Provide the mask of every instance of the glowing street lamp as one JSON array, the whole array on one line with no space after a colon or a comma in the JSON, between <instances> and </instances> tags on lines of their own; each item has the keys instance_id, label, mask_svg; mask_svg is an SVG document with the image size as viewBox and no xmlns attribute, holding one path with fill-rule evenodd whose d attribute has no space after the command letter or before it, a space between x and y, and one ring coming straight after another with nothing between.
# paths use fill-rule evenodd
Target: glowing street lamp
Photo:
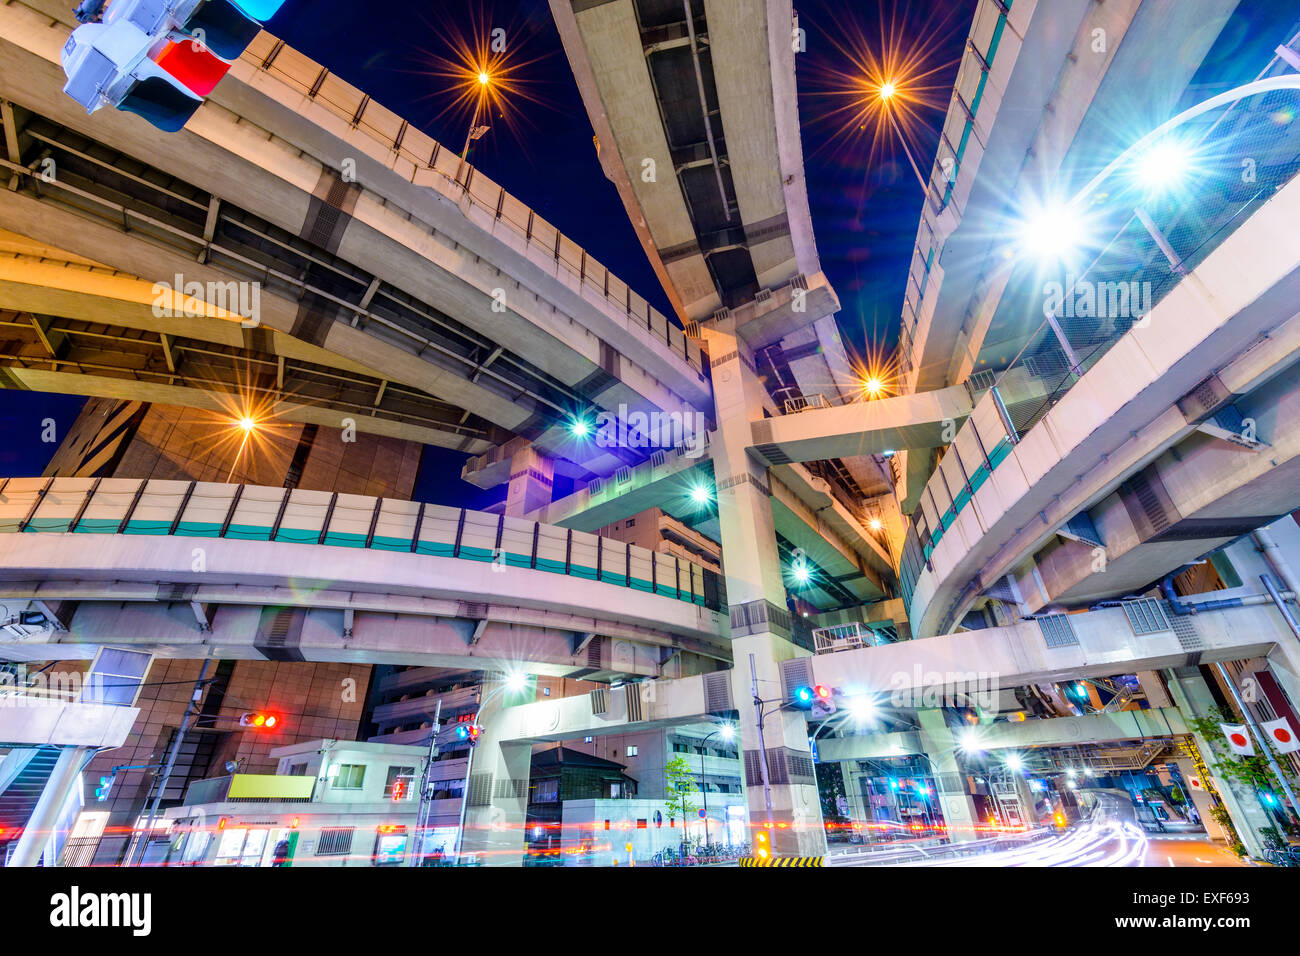
<instances>
[{"instance_id":1,"label":"glowing street lamp","mask_svg":"<svg viewBox=\"0 0 1300 956\"><path fill-rule=\"evenodd\" d=\"M258 429L258 421L250 415L245 414L235 420L234 425L242 434L242 439L238 448L230 470L227 476L226 483L230 483L245 449Z\"/></svg>"},{"instance_id":2,"label":"glowing street lamp","mask_svg":"<svg viewBox=\"0 0 1300 956\"><path fill-rule=\"evenodd\" d=\"M893 97L896 91L896 85L891 81L887 81L879 87L878 92L880 99L886 101Z\"/></svg>"},{"instance_id":3,"label":"glowing street lamp","mask_svg":"<svg viewBox=\"0 0 1300 956\"><path fill-rule=\"evenodd\" d=\"M577 439L585 439L591 434L591 424L585 417L579 416L571 420L568 426L570 432L573 437Z\"/></svg>"},{"instance_id":4,"label":"glowing street lamp","mask_svg":"<svg viewBox=\"0 0 1300 956\"><path fill-rule=\"evenodd\" d=\"M708 484L702 482L691 486L689 493L689 497L691 502L698 507L702 508L706 506L712 501L713 493Z\"/></svg>"}]
</instances>

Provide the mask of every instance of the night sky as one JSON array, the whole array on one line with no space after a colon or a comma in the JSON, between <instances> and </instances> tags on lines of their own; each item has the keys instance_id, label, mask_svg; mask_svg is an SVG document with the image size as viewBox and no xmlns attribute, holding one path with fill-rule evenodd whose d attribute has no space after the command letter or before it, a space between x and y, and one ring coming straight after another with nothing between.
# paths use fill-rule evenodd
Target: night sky
<instances>
[{"instance_id":1,"label":"night sky","mask_svg":"<svg viewBox=\"0 0 1300 956\"><path fill-rule=\"evenodd\" d=\"M475 149L473 162L611 268L666 314L672 314L614 188L600 169L589 123L545 0L481 1L446 0L416 5L407 0L290 0L267 28L440 141L460 147L469 116L445 110L447 81L430 75L438 55L449 55L448 35L472 36L502 26L519 59L529 61L519 77L539 103L526 101L510 110L511 124L497 122ZM860 71L852 67L851 52L864 46L879 56L886 35L923 54L933 106L919 108L920 123L908 133L913 155L923 170L930 167L974 5L940 0L933 4L904 0L804 0L797 5L800 25L807 33L807 49L797 60L804 151L812 212L822 266L841 299L840 325L850 349L893 346L921 204L921 190L894 136L884 141L831 114L847 100L835 90ZM53 416L66 431L83 399L0 391L0 471L13 475L39 475L55 447L40 442L40 420ZM478 489L447 487L446 472L458 469L463 456L430 448L417 495L457 504L484 504Z\"/></svg>"}]
</instances>

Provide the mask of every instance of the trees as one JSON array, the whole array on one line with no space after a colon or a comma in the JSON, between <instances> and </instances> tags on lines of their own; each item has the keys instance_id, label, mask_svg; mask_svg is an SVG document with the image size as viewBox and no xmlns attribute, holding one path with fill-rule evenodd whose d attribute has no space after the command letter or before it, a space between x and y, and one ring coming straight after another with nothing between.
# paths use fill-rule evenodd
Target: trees
<instances>
[{"instance_id":1,"label":"trees","mask_svg":"<svg viewBox=\"0 0 1300 956\"><path fill-rule=\"evenodd\" d=\"M698 792L690 766L682 755L678 754L666 763L664 768L665 780L665 808L670 819L680 819L683 823L683 842L685 838L686 821L697 809L690 796Z\"/></svg>"}]
</instances>

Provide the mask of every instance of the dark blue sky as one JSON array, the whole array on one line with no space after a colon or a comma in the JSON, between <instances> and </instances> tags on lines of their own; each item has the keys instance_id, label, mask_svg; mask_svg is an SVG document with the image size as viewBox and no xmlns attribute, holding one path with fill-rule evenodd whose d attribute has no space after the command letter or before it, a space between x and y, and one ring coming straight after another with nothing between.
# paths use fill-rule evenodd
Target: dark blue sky
<instances>
[{"instance_id":1,"label":"dark blue sky","mask_svg":"<svg viewBox=\"0 0 1300 956\"><path fill-rule=\"evenodd\" d=\"M667 314L670 310L614 189L600 170L588 121L545 0L442 0L414 13L411 0L290 0L267 28L444 143L460 145L468 119L464 113L445 113L446 81L429 75L436 56L449 54L447 37L457 31L467 36L501 26L529 64L519 77L545 105L525 103L513 112L519 136L498 122L475 150L474 163L591 252ZM883 33L893 33L910 46L924 46L937 108L922 111L912 150L923 170L932 163L940 124L970 22L966 4L909 2L905 0L806 0L798 4L800 26L807 31L807 49L798 59L801 117L809 192L822 266L842 300L840 323L850 346L860 350L867 341L893 346L922 195L902 153L888 141L873 152L868 135L854 130L846 137L826 114L841 101L825 92L857 72L846 54L846 38L858 38L878 54ZM40 443L40 420L53 416L65 431L83 401L79 398L0 392L0 469L7 474L40 474L54 447ZM431 449L419 491L447 503L484 504L481 493L451 479L462 457Z\"/></svg>"}]
</instances>

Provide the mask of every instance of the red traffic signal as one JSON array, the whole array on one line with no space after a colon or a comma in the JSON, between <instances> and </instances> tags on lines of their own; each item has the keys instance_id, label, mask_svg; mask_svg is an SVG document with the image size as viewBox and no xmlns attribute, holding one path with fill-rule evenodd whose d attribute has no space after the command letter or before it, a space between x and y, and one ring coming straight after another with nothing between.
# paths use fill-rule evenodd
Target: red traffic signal
<instances>
[{"instance_id":1,"label":"red traffic signal","mask_svg":"<svg viewBox=\"0 0 1300 956\"><path fill-rule=\"evenodd\" d=\"M457 735L459 739L466 740L472 745L477 743L481 733L482 728L475 723L470 723L466 722L459 725L457 729Z\"/></svg>"},{"instance_id":2,"label":"red traffic signal","mask_svg":"<svg viewBox=\"0 0 1300 956\"><path fill-rule=\"evenodd\" d=\"M240 726L257 730L271 730L277 727L280 719L275 715L262 712L249 712L243 714L239 719Z\"/></svg>"}]
</instances>

